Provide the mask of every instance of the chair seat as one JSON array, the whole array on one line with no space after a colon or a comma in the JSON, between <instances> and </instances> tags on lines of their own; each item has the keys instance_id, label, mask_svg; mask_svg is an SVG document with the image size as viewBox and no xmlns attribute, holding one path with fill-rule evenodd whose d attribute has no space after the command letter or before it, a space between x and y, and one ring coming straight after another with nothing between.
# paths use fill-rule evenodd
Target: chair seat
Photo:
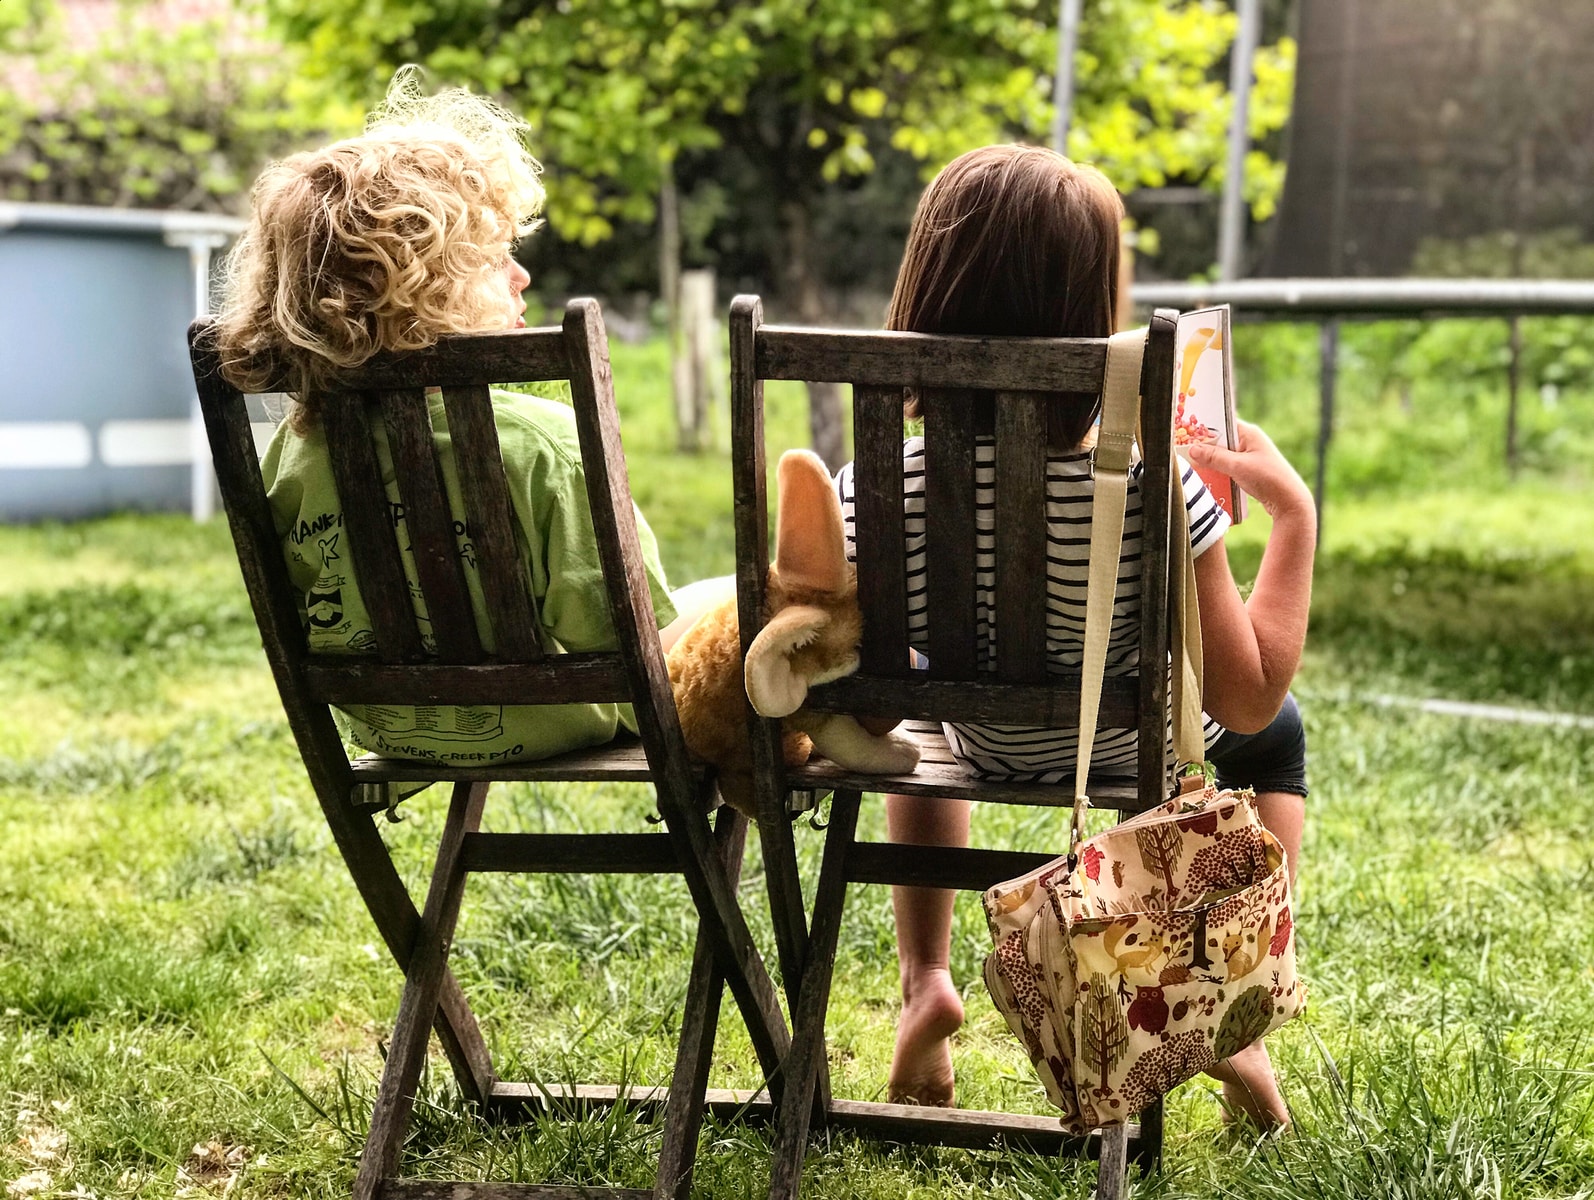
<instances>
[{"instance_id":1,"label":"chair seat","mask_svg":"<svg viewBox=\"0 0 1594 1200\"><path fill-rule=\"evenodd\" d=\"M351 761L354 784L350 794L355 809L377 812L435 782L526 782L555 781L649 783L652 779L641 740L623 733L611 742L531 762L472 765L443 765L366 754ZM717 804L717 791L702 787L709 768L693 762L692 777L698 795L712 796Z\"/></svg>"},{"instance_id":2,"label":"chair seat","mask_svg":"<svg viewBox=\"0 0 1594 1200\"><path fill-rule=\"evenodd\" d=\"M1072 778L1057 784L1000 781L983 778L954 758L940 723L910 720L899 729L919 743L921 758L916 771L903 775L878 775L849 770L816 755L807 765L787 769L787 784L794 790L822 791L840 789L928 796L944 796L1046 807L1072 807L1075 798ZM1142 809L1133 778L1093 776L1088 793L1096 806L1135 811Z\"/></svg>"}]
</instances>

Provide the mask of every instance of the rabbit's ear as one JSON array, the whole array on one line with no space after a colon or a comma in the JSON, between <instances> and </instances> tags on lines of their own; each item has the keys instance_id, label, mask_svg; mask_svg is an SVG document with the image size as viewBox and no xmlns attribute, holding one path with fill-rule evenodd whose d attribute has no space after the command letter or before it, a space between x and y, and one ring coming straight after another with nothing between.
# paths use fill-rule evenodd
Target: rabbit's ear
<instances>
[{"instance_id":1,"label":"rabbit's ear","mask_svg":"<svg viewBox=\"0 0 1594 1200\"><path fill-rule=\"evenodd\" d=\"M781 456L777 475L779 494L775 568L783 584L839 593L847 584L844 525L838 494L823 461L810 451L792 450Z\"/></svg>"},{"instance_id":2,"label":"rabbit's ear","mask_svg":"<svg viewBox=\"0 0 1594 1200\"><path fill-rule=\"evenodd\" d=\"M798 675L792 668L791 655L813 641L830 620L830 615L822 608L798 604L782 610L769 621L754 640L746 655L744 674L746 692L754 710L766 717L785 717L796 711L806 699L809 680Z\"/></svg>"}]
</instances>

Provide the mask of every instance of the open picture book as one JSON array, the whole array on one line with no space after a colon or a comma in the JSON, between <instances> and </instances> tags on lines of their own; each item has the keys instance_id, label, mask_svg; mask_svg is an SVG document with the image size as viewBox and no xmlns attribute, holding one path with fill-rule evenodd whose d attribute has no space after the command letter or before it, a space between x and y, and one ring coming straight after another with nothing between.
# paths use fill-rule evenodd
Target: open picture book
<instances>
[{"instance_id":1,"label":"open picture book","mask_svg":"<svg viewBox=\"0 0 1594 1200\"><path fill-rule=\"evenodd\" d=\"M1198 441L1237 449L1229 305L1184 312L1178 319L1175 382L1174 438L1176 449ZM1244 494L1229 476L1210 469L1197 467L1198 474L1230 518L1238 523L1246 514Z\"/></svg>"}]
</instances>

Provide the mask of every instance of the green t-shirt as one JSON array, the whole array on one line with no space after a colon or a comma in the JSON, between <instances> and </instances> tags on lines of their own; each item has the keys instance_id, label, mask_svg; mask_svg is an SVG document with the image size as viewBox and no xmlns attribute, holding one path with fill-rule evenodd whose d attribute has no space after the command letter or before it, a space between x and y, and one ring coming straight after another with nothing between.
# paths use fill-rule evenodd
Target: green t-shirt
<instances>
[{"instance_id":1,"label":"green t-shirt","mask_svg":"<svg viewBox=\"0 0 1594 1200\"><path fill-rule=\"evenodd\" d=\"M612 650L617 647L591 518L573 411L556 400L494 392L492 399L513 514L541 619L545 649L550 653ZM376 641L354 577L324 435L318 427L301 436L283 422L274 435L262 463L263 478L313 653L374 653ZM392 757L457 764L532 760L609 741L621 725L635 733L634 718L628 705L574 704L553 706L423 707L348 705L334 712L345 738L361 749ZM480 640L490 653L494 644L470 540L441 396L431 397L429 410ZM408 540L385 433L377 433L377 450L423 644L436 649ZM661 628L675 617L653 534L638 511L637 526L656 617Z\"/></svg>"}]
</instances>

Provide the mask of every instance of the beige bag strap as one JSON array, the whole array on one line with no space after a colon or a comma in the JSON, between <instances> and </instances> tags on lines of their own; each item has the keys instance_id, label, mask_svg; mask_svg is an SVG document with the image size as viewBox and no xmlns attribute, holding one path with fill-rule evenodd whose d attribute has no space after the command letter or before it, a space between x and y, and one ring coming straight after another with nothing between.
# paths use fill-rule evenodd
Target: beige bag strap
<instances>
[{"instance_id":1,"label":"beige bag strap","mask_svg":"<svg viewBox=\"0 0 1594 1200\"><path fill-rule=\"evenodd\" d=\"M1094 484L1081 691L1072 846L1075 853L1084 839L1084 819L1089 807L1087 787L1115 600L1133 444L1139 422L1141 369L1146 341L1145 329L1117 333L1109 338L1101 420L1093 463ZM1175 753L1184 762L1204 759L1201 707L1202 663L1199 624L1188 523L1177 456L1172 456L1170 555L1183 561L1180 568L1169 571L1178 593L1177 620L1171 634L1171 649L1179 667L1173 673L1173 716Z\"/></svg>"}]
</instances>

